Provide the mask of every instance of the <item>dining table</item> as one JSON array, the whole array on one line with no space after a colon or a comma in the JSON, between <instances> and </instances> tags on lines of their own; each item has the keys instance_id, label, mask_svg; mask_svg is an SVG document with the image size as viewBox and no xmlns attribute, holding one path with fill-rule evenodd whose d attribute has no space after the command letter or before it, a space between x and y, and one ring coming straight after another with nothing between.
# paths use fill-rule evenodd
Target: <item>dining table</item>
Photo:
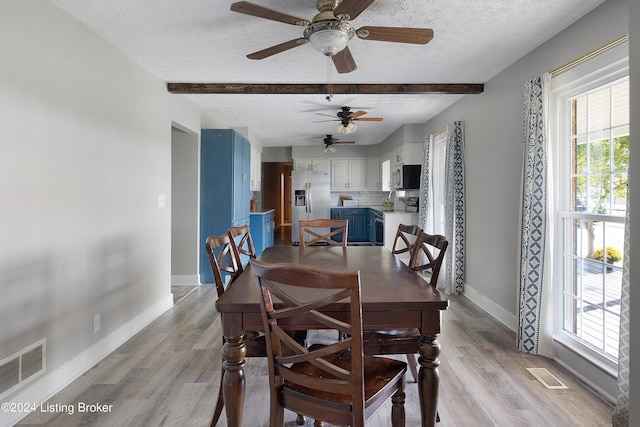
<instances>
[{"instance_id":1,"label":"dining table","mask_svg":"<svg viewBox=\"0 0 640 427\"><path fill-rule=\"evenodd\" d=\"M383 246L281 246L266 248L258 258L261 262L302 264L334 271L359 271L360 276L363 331L372 331L417 328L421 334L415 349L419 357L418 389L422 426L434 426L436 421L439 379L438 370L441 348L438 337L441 332L441 317L449 302L447 298ZM245 386L245 368L246 347L243 341L244 331L264 331L255 279L249 268L230 284L215 306L221 317L222 332L224 337L223 354L223 395L228 426L241 427L242 421ZM347 310L336 305L335 310ZM377 350L367 351L365 344L365 352L377 353Z\"/></svg>"}]
</instances>

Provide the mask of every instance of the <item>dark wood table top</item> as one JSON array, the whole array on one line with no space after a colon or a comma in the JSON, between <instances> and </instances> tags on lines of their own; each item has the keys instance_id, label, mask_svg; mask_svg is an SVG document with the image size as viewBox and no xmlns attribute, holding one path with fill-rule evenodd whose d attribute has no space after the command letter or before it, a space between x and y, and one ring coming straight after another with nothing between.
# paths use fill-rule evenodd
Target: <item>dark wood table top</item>
<instances>
[{"instance_id":1,"label":"dark wood table top","mask_svg":"<svg viewBox=\"0 0 640 427\"><path fill-rule=\"evenodd\" d=\"M430 286L417 274L410 269L385 248L381 246L350 246L346 248L321 246L303 248L294 246L267 248L258 258L261 262L274 263L292 263L309 265L336 271L360 271L361 295L363 311L402 311L445 310L448 305L448 299ZM216 302L216 309L220 312L259 312L258 298L253 275L243 273Z\"/></svg>"}]
</instances>

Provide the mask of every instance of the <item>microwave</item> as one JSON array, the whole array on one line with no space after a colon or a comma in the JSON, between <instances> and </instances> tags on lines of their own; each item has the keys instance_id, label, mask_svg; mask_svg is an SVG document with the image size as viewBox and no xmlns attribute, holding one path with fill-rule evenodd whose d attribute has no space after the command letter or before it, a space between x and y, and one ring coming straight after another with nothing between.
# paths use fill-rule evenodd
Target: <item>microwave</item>
<instances>
[{"instance_id":1,"label":"microwave","mask_svg":"<svg viewBox=\"0 0 640 427\"><path fill-rule=\"evenodd\" d=\"M392 188L397 189L420 189L421 173L421 165L398 165L391 175L392 183Z\"/></svg>"}]
</instances>

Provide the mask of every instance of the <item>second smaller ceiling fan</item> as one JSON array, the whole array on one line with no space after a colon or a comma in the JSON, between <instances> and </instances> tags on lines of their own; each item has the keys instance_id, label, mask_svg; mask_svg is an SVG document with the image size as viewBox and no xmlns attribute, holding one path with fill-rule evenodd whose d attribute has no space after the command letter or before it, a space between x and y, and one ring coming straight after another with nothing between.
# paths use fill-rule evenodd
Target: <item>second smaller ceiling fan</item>
<instances>
[{"instance_id":1,"label":"second smaller ceiling fan","mask_svg":"<svg viewBox=\"0 0 640 427\"><path fill-rule=\"evenodd\" d=\"M334 118L331 120L323 120L326 121L339 121L340 123L336 128L337 132L348 134L353 132L358 128L353 121L382 121L384 118L376 117L361 117L368 113L361 110L352 112L349 106L344 106L335 116L319 113L315 114Z\"/></svg>"},{"instance_id":2,"label":"second smaller ceiling fan","mask_svg":"<svg viewBox=\"0 0 640 427\"><path fill-rule=\"evenodd\" d=\"M335 152L336 148L335 146L338 145L351 144L355 144L355 141L341 141L337 138L333 138L332 135L328 134L323 140L325 147L324 151L327 152Z\"/></svg>"}]
</instances>

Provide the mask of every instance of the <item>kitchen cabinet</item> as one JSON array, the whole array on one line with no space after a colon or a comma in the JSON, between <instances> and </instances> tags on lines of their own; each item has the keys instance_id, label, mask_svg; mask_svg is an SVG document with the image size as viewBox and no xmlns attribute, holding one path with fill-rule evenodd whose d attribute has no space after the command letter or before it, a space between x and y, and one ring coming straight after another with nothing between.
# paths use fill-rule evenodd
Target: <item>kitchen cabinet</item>
<instances>
[{"instance_id":1,"label":"kitchen cabinet","mask_svg":"<svg viewBox=\"0 0 640 427\"><path fill-rule=\"evenodd\" d=\"M366 190L375 191L380 191L382 188L381 177L381 173L380 158L369 158L365 160L366 167L365 168L365 186Z\"/></svg>"},{"instance_id":2,"label":"kitchen cabinet","mask_svg":"<svg viewBox=\"0 0 640 427\"><path fill-rule=\"evenodd\" d=\"M369 232L367 220L367 214L368 208L331 208L331 219L344 219L348 220L348 225L347 242L349 243L364 242L369 242Z\"/></svg>"},{"instance_id":3,"label":"kitchen cabinet","mask_svg":"<svg viewBox=\"0 0 640 427\"><path fill-rule=\"evenodd\" d=\"M390 159L390 165L392 169L396 167L401 166L404 164L422 164L424 155L424 144L420 143L404 143L383 156Z\"/></svg>"},{"instance_id":4,"label":"kitchen cabinet","mask_svg":"<svg viewBox=\"0 0 640 427\"><path fill-rule=\"evenodd\" d=\"M255 147L251 146L250 171L250 191L261 191L261 151Z\"/></svg>"},{"instance_id":5,"label":"kitchen cabinet","mask_svg":"<svg viewBox=\"0 0 640 427\"><path fill-rule=\"evenodd\" d=\"M397 230L399 224L412 225L418 225L418 213L408 213L401 211L393 211L391 212L384 212L384 232L383 245L390 251L392 250Z\"/></svg>"},{"instance_id":6,"label":"kitchen cabinet","mask_svg":"<svg viewBox=\"0 0 640 427\"><path fill-rule=\"evenodd\" d=\"M273 246L274 242L275 215L275 211L271 209L263 212L252 212L250 215L250 230L257 257L261 254L264 249Z\"/></svg>"},{"instance_id":7,"label":"kitchen cabinet","mask_svg":"<svg viewBox=\"0 0 640 427\"><path fill-rule=\"evenodd\" d=\"M373 210L368 208L367 213L367 219L368 237L369 241L372 245L376 245L376 229L375 214Z\"/></svg>"},{"instance_id":8,"label":"kitchen cabinet","mask_svg":"<svg viewBox=\"0 0 640 427\"><path fill-rule=\"evenodd\" d=\"M248 224L250 217L250 185L249 181L251 149L249 142L240 134L230 129L203 129L201 133L200 198L200 283L214 283L213 276L205 245L206 238L211 235L220 235L225 234L229 227Z\"/></svg>"},{"instance_id":9,"label":"kitchen cabinet","mask_svg":"<svg viewBox=\"0 0 640 427\"><path fill-rule=\"evenodd\" d=\"M294 159L294 170L311 170L327 172L329 171L329 159L319 159L303 158L298 159Z\"/></svg>"},{"instance_id":10,"label":"kitchen cabinet","mask_svg":"<svg viewBox=\"0 0 640 427\"><path fill-rule=\"evenodd\" d=\"M365 168L366 164L364 159L333 159L330 161L331 169L331 191L359 191L366 190L365 181Z\"/></svg>"}]
</instances>

